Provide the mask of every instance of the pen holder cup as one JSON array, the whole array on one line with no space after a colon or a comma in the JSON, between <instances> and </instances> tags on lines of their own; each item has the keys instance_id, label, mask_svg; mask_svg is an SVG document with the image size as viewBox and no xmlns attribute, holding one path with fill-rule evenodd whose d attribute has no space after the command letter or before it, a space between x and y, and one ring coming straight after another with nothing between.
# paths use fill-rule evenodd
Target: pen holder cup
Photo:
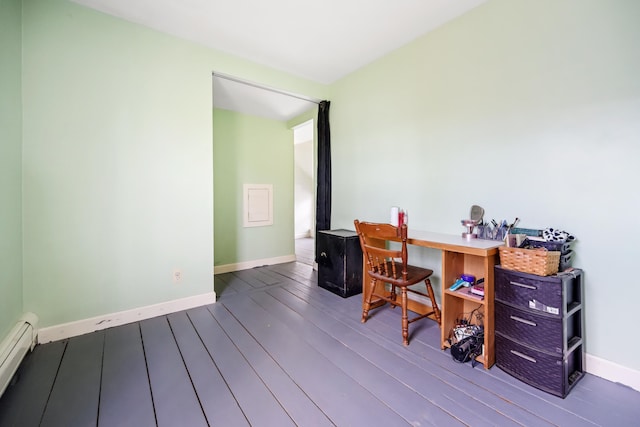
<instances>
[{"instance_id":1,"label":"pen holder cup","mask_svg":"<svg viewBox=\"0 0 640 427\"><path fill-rule=\"evenodd\" d=\"M505 238L507 231L507 227L493 227L490 225L478 225L477 230L478 238L488 240L496 240L501 241Z\"/></svg>"},{"instance_id":2,"label":"pen holder cup","mask_svg":"<svg viewBox=\"0 0 640 427\"><path fill-rule=\"evenodd\" d=\"M491 240L492 238L492 230L490 225L480 225L478 226L477 227L477 234L479 239L484 239Z\"/></svg>"}]
</instances>

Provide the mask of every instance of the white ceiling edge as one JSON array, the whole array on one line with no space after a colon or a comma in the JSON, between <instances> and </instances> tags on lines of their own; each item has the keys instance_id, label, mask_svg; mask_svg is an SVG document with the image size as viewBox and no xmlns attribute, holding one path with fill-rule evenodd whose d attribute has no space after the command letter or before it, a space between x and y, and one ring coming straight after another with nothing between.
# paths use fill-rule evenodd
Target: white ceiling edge
<instances>
[{"instance_id":1,"label":"white ceiling edge","mask_svg":"<svg viewBox=\"0 0 640 427\"><path fill-rule=\"evenodd\" d=\"M71 0L77 4L259 64L299 77L322 84L330 84L367 65L484 3L489 0L324 0L320 2L307 0L154 0ZM316 106L306 101L236 82L213 78L214 107L286 122Z\"/></svg>"},{"instance_id":2,"label":"white ceiling edge","mask_svg":"<svg viewBox=\"0 0 640 427\"><path fill-rule=\"evenodd\" d=\"M323 84L330 84L448 22L482 4L488 0L368 0L364 1L346 0L325 0L321 2L308 0L180 0L71 0L78 4L260 64L300 77Z\"/></svg>"}]
</instances>

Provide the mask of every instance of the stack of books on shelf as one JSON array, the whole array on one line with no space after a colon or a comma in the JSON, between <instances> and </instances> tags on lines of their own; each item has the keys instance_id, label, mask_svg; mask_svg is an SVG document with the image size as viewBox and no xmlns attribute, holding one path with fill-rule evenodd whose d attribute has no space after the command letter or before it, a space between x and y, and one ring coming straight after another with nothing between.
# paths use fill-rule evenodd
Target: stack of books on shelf
<instances>
[{"instance_id":1,"label":"stack of books on shelf","mask_svg":"<svg viewBox=\"0 0 640 427\"><path fill-rule=\"evenodd\" d=\"M481 284L475 284L470 287L469 286L468 292L471 294L478 295L476 296L484 297L484 283L479 283Z\"/></svg>"}]
</instances>

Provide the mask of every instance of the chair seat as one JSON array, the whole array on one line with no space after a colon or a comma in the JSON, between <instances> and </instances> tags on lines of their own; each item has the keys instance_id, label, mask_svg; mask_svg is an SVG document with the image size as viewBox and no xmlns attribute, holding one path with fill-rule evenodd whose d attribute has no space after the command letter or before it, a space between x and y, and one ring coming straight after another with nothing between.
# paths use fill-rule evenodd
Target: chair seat
<instances>
[{"instance_id":1,"label":"chair seat","mask_svg":"<svg viewBox=\"0 0 640 427\"><path fill-rule=\"evenodd\" d=\"M421 282L428 278L433 274L433 270L415 266L409 265L406 266L407 272L407 278L405 282L401 277L395 280L386 275L382 274L374 273L369 270L369 275L373 278L380 281L393 284L397 286L411 286Z\"/></svg>"}]
</instances>

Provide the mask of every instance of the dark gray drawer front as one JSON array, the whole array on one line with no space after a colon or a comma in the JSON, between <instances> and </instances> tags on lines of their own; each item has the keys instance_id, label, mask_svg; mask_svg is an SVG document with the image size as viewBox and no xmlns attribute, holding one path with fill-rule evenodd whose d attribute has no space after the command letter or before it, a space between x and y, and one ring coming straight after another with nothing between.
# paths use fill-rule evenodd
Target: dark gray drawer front
<instances>
[{"instance_id":1,"label":"dark gray drawer front","mask_svg":"<svg viewBox=\"0 0 640 427\"><path fill-rule=\"evenodd\" d=\"M496 352L496 365L506 372L522 381L542 390L564 398L570 390L584 374L582 359L582 350L581 346L563 358L540 352L511 340L496 332L495 340Z\"/></svg>"},{"instance_id":2,"label":"dark gray drawer front","mask_svg":"<svg viewBox=\"0 0 640 427\"><path fill-rule=\"evenodd\" d=\"M532 275L524 273L517 273L502 269L496 268L495 283L495 299L506 302L518 307L529 308L554 315L562 316L563 312L562 281L559 279Z\"/></svg>"},{"instance_id":3,"label":"dark gray drawer front","mask_svg":"<svg viewBox=\"0 0 640 427\"><path fill-rule=\"evenodd\" d=\"M557 393L563 382L563 361L561 357L539 352L535 350L508 339L496 333L496 363L499 367L512 375L529 384L549 392Z\"/></svg>"},{"instance_id":4,"label":"dark gray drawer front","mask_svg":"<svg viewBox=\"0 0 640 427\"><path fill-rule=\"evenodd\" d=\"M496 301L495 306L495 330L510 338L541 350L562 356L564 349L562 319L558 317L533 314L529 311L515 308L503 303Z\"/></svg>"}]
</instances>

